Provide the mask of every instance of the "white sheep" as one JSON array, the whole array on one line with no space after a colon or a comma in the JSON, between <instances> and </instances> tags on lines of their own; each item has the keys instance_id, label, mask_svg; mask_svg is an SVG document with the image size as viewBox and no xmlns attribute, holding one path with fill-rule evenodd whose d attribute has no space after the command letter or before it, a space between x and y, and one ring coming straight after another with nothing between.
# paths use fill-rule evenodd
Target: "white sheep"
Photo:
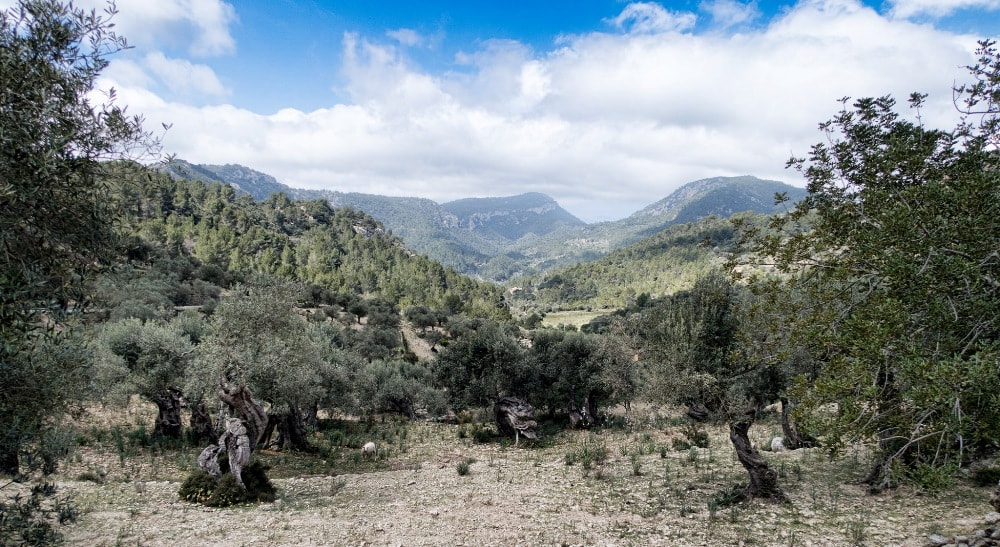
<instances>
[{"instance_id":1,"label":"white sheep","mask_svg":"<svg viewBox=\"0 0 1000 547\"><path fill-rule=\"evenodd\" d=\"M376 456L376 446L374 442L367 442L362 448L362 455L363 459L369 459L374 460Z\"/></svg>"},{"instance_id":2,"label":"white sheep","mask_svg":"<svg viewBox=\"0 0 1000 547\"><path fill-rule=\"evenodd\" d=\"M782 437L774 437L771 441L771 452L780 452L785 449Z\"/></svg>"}]
</instances>

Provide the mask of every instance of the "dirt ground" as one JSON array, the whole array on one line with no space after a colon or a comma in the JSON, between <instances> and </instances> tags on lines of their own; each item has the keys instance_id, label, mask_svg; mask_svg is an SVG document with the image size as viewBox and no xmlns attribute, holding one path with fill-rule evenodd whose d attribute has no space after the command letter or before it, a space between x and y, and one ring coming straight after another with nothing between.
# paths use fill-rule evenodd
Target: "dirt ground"
<instances>
[{"instance_id":1,"label":"dirt ground","mask_svg":"<svg viewBox=\"0 0 1000 547\"><path fill-rule=\"evenodd\" d=\"M557 432L540 442L516 447L495 440L484 444L474 442L468 426L418 422L385 426L405 435L381 442L379 462L359 465L354 447L327 453L337 461L263 451L254 456L269 462L278 494L276 502L217 509L178 500L178 487L194 465L198 449L118 454L110 441L82 446L58 476L61 494L71 493L82 513L77 523L62 529L69 545L464 545L902 545L925 546L927 533L969 533L982 526L990 491L961 481L944 492L926 494L906 486L873 497L851 481L864 472L865 455L859 450L832 460L819 449L766 453L792 503L779 505L759 501L722 508L711 502L726 488L746 479L721 428L712 428L710 449L672 450L672 439L682 437L676 421L650 410L632 426L595 432L579 431ZM765 447L778 426L773 422L756 425L751 431L754 442ZM86 471L104 476L102 483L80 479ZM584 454L604 451L607 459L590 461ZM466 476L457 472L460 462L471 462ZM134 422L144 421L143 412L132 411Z\"/></svg>"}]
</instances>

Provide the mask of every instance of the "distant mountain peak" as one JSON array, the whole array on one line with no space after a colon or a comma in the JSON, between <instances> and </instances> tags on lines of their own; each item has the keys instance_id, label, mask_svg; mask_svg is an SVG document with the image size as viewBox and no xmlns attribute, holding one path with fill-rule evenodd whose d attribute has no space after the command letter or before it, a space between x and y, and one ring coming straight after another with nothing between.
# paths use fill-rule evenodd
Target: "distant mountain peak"
<instances>
[{"instance_id":1,"label":"distant mountain peak","mask_svg":"<svg viewBox=\"0 0 1000 547\"><path fill-rule=\"evenodd\" d=\"M665 198L652 204L633 214L628 218L637 220L655 217L660 221L673 222L688 222L711 215L727 217L738 212L751 211L762 213L775 213L774 194L781 192L786 192L793 202L804 197L806 190L777 181L762 179L752 176L746 175L733 177L716 177L697 180L683 185Z\"/></svg>"},{"instance_id":2,"label":"distant mountain peak","mask_svg":"<svg viewBox=\"0 0 1000 547\"><path fill-rule=\"evenodd\" d=\"M512 196L488 198L466 198L442 204L442 209L457 218L458 227L490 236L499 237L508 241L516 241L528 235L543 236L563 227L578 227L587 224L561 207L552 197L538 192L530 192Z\"/></svg>"}]
</instances>

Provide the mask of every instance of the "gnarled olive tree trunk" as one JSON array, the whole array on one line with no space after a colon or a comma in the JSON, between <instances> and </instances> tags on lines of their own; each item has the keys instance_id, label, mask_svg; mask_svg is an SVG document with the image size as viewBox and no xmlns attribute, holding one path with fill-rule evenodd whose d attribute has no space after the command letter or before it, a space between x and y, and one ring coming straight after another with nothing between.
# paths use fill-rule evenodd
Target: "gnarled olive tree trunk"
<instances>
[{"instance_id":1,"label":"gnarled olive tree trunk","mask_svg":"<svg viewBox=\"0 0 1000 547\"><path fill-rule=\"evenodd\" d=\"M214 440L216 436L211 415L204 401L201 401L191 406L190 428L195 441L198 444L208 441Z\"/></svg>"},{"instance_id":2,"label":"gnarled olive tree trunk","mask_svg":"<svg viewBox=\"0 0 1000 547\"><path fill-rule=\"evenodd\" d=\"M268 423L268 415L261 405L254 400L251 392L244 384L229 388L221 385L217 390L218 397L233 410L245 425L251 448L257 447L261 443L266 440L265 434Z\"/></svg>"},{"instance_id":3,"label":"gnarled olive tree trunk","mask_svg":"<svg viewBox=\"0 0 1000 547\"><path fill-rule=\"evenodd\" d=\"M781 424L784 437L783 444L786 449L793 450L801 448L807 448L815 446L816 439L809 435L801 432L798 428L792 416L792 411L794 407L786 397L780 397L781 409Z\"/></svg>"},{"instance_id":4,"label":"gnarled olive tree trunk","mask_svg":"<svg viewBox=\"0 0 1000 547\"><path fill-rule=\"evenodd\" d=\"M304 451L308 451L310 448L307 437L308 432L304 414L294 405L289 405L287 412L277 414L273 414L269 419L275 423L278 432L277 447L280 449L290 449Z\"/></svg>"},{"instance_id":5,"label":"gnarled olive tree trunk","mask_svg":"<svg viewBox=\"0 0 1000 547\"><path fill-rule=\"evenodd\" d=\"M182 432L182 424L180 412L182 401L182 395L181 391L171 387L156 396L152 397L152 402L157 406L158 414L155 423L153 434L153 438L163 438L180 439Z\"/></svg>"},{"instance_id":6,"label":"gnarled olive tree trunk","mask_svg":"<svg viewBox=\"0 0 1000 547\"><path fill-rule=\"evenodd\" d=\"M750 411L739 418L732 421L729 426L729 437L736 451L738 459L748 473L750 481L745 492L746 498L763 498L781 502L789 501L787 497L777 484L777 472L770 468L767 462L752 445L748 436L748 432L754 420L754 412Z\"/></svg>"},{"instance_id":7,"label":"gnarled olive tree trunk","mask_svg":"<svg viewBox=\"0 0 1000 547\"><path fill-rule=\"evenodd\" d=\"M534 409L530 404L516 397L506 396L497 401L494 406L494 417L499 430L504 435L515 438L515 444L519 443L519 437L524 436L531 439L535 439L537 435L535 430L537 423L533 419Z\"/></svg>"}]
</instances>

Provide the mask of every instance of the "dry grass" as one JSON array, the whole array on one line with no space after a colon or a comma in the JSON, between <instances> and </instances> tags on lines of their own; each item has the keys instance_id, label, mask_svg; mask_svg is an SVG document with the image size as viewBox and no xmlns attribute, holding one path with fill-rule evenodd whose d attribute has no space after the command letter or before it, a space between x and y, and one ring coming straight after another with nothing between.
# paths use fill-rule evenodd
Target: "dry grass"
<instances>
[{"instance_id":1,"label":"dry grass","mask_svg":"<svg viewBox=\"0 0 1000 547\"><path fill-rule=\"evenodd\" d=\"M280 493L276 503L213 510L177 500L178 487L194 463L198 448L134 450L108 433L109 420L79 424L82 438L88 439L59 474L62 491L74 494L82 514L78 523L65 530L68 543L80 545L200 545L218 543L237 545L610 545L923 545L927 532L971 532L988 509L989 491L962 483L945 493L923 495L908 486L874 497L850 482L864 471L865 454L859 450L832 461L818 449L766 454L793 503L784 505L757 502L722 508L710 503L720 492L745 479L721 428L711 429L711 448L671 451L671 439L681 435L676 420L647 411L636 427L587 431L555 432L537 444L514 447L499 442L476 444L464 426L427 423L381 423L368 430L359 423L348 435L316 434L315 443L325 448L320 454L294 455L265 452L256 455L272 465L271 476ZM120 427L134 436L137 425L151 423L150 409L133 406ZM380 456L377 462L361 462L354 444L368 438L378 438ZM759 445L767 444L776 425L763 422L750 431ZM465 477L456 472L456 462L473 461ZM102 483L78 479L85 471L104 477ZM583 458L603 449L606 460ZM332 437L345 446L330 446Z\"/></svg>"}]
</instances>

